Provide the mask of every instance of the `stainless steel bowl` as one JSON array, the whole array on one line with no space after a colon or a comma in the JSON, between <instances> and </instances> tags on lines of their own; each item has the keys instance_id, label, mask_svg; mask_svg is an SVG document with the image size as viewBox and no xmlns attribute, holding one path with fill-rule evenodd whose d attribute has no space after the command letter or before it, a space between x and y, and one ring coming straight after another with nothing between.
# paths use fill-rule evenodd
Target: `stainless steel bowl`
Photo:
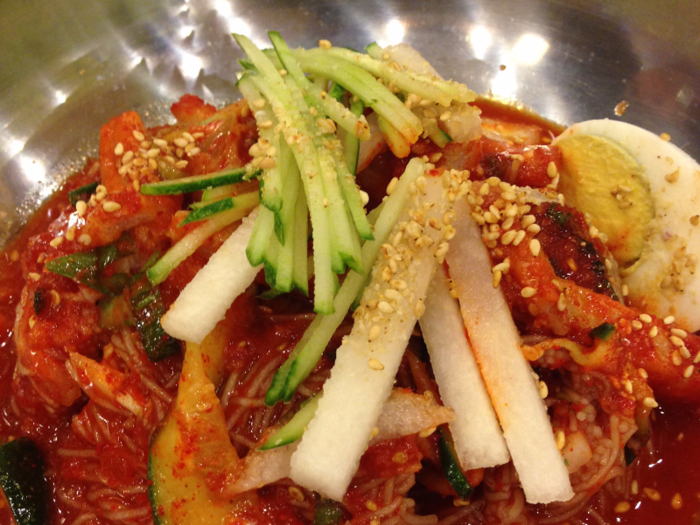
<instances>
[{"instance_id":1,"label":"stainless steel bowl","mask_svg":"<svg viewBox=\"0 0 700 525\"><path fill-rule=\"evenodd\" d=\"M564 0L362 1L187 0L165 1L87 0L3 1L0 10L0 246L17 231L28 216L97 145L100 126L111 117L134 107L153 122L167 117L167 106L187 91L219 104L236 99L235 73L241 53L228 34L233 31L248 34L258 45L267 46L266 29L279 29L292 45L314 46L319 38L360 49L373 40L383 45L407 41L421 51L443 75L466 83L476 91L522 102L545 117L563 124L594 118L620 118L658 133L669 132L674 143L700 159L700 7L697 0L589 0ZM630 106L622 117L615 117L614 107L624 99Z\"/></svg>"}]
</instances>

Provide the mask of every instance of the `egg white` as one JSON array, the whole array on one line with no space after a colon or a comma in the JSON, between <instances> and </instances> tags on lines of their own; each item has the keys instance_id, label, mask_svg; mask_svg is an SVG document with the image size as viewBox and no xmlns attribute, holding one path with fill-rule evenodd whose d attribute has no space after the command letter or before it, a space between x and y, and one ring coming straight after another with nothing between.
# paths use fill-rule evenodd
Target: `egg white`
<instances>
[{"instance_id":1,"label":"egg white","mask_svg":"<svg viewBox=\"0 0 700 525\"><path fill-rule=\"evenodd\" d=\"M623 282L629 289L629 299L633 305L659 317L674 316L679 324L689 331L700 330L700 276L695 273L693 261L700 258L700 226L691 224L691 218L700 214L700 165L681 149L646 130L627 123L604 119L587 121L575 124L563 132L553 143L575 134L582 134L603 137L615 142L633 156L642 168L647 179L655 206L655 216L650 225L648 238L640 258L623 276Z\"/></svg>"}]
</instances>

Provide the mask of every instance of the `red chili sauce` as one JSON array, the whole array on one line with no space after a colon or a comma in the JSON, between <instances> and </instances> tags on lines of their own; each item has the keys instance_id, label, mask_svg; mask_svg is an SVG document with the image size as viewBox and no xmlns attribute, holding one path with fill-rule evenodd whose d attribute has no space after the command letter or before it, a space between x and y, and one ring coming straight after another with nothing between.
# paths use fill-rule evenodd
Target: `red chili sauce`
<instances>
[{"instance_id":1,"label":"red chili sauce","mask_svg":"<svg viewBox=\"0 0 700 525\"><path fill-rule=\"evenodd\" d=\"M696 445L700 440L700 417L693 408L661 407L654 414L651 443L629 468L637 470L638 493L630 496L631 509L616 513L611 505L601 510L604 518L612 522L641 525L665 523L697 523L700 504L700 450ZM21 435L31 437L42 449L49 471L58 464L56 451L70 433L70 418L83 407L81 402L66 416L52 418L40 410L33 416L17 417L11 408L12 378L16 357L13 330L15 311L24 283L20 257L32 236L47 230L68 202L68 191L89 182L87 172L81 172L70 179L64 187L39 209L17 238L10 242L0 257L0 443ZM559 161L558 151L548 145L561 128L525 112L488 101L478 101L483 117L509 123L528 124L539 137L538 145L500 144L486 137L474 142L468 150L447 147L442 158L433 160L439 168L445 157L458 158L477 180L496 175L512 183L542 187L549 183L545 170L550 161ZM282 298L262 304L250 299L239 300L236 310L242 320L226 352L227 373L252 367L260 360L268 361L279 355L286 356L311 321L295 315L312 312L310 303L299 296L291 299ZM421 487L421 478L434 487L442 484L444 497L452 493L436 466L436 437L418 440L411 436L373 446L363 458L360 469L368 475L389 477L424 461L413 495L426 498L419 510L430 511L445 505L434 493L428 497ZM262 523L291 525L301 523L292 510L289 491L267 486L240 501L241 518L250 518ZM380 203L389 180L402 172L407 162L385 152L358 176L358 182L370 196L369 209ZM131 458L105 448L99 464L103 474L116 480L132 475L144 458ZM164 303L169 304L205 261L192 257L171 276L171 289L163 289ZM52 494L51 524L75 520L75 513ZM405 361L398 376L398 384L421 391L421 385L410 384L408 368L417 364ZM437 149L429 141L419 141L414 147L413 155L435 155ZM13 523L6 501L0 499L0 524ZM482 469L466 473L471 483L478 486L483 475ZM518 170L512 170L509 158L513 154L523 155L524 159ZM347 504L361 508L366 503L362 497L353 498L351 493ZM178 367L181 359L178 355L167 366ZM329 368L332 363L324 359L318 366Z\"/></svg>"}]
</instances>

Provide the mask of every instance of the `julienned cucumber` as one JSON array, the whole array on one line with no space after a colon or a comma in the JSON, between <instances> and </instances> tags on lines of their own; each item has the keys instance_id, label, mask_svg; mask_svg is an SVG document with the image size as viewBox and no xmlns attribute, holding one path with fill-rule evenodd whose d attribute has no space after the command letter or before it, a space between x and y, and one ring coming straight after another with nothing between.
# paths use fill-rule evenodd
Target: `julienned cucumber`
<instances>
[{"instance_id":1,"label":"julienned cucumber","mask_svg":"<svg viewBox=\"0 0 700 525\"><path fill-rule=\"evenodd\" d=\"M260 450L267 450L292 443L300 439L305 429L312 420L318 406L319 401L323 394L320 394L307 401L297 413L293 416L291 420L267 440Z\"/></svg>"},{"instance_id":2,"label":"julienned cucumber","mask_svg":"<svg viewBox=\"0 0 700 525\"><path fill-rule=\"evenodd\" d=\"M249 173L245 167L239 168L229 169L205 175L188 177L170 181L166 181L142 185L141 188L141 193L147 195L162 195L179 194L204 190L208 188L226 185L240 182L254 178L260 173L260 169Z\"/></svg>"},{"instance_id":3,"label":"julienned cucumber","mask_svg":"<svg viewBox=\"0 0 700 525\"><path fill-rule=\"evenodd\" d=\"M42 455L36 444L28 438L19 438L0 447L0 486L5 495L17 525L43 525L48 523L48 509L49 487L45 477Z\"/></svg>"},{"instance_id":4,"label":"julienned cucumber","mask_svg":"<svg viewBox=\"0 0 700 525\"><path fill-rule=\"evenodd\" d=\"M438 442L439 447L441 464L446 478L453 489L462 500L466 500L472 495L472 487L462 471L455 451L453 447L451 437L445 429L438 427L438 433L439 437Z\"/></svg>"},{"instance_id":5,"label":"julienned cucumber","mask_svg":"<svg viewBox=\"0 0 700 525\"><path fill-rule=\"evenodd\" d=\"M259 199L258 192L252 192L247 194L222 199L217 201L196 203L192 205L193 211L182 221L177 225L180 227L190 223L207 219L214 215L234 208L251 209L259 204Z\"/></svg>"}]
</instances>

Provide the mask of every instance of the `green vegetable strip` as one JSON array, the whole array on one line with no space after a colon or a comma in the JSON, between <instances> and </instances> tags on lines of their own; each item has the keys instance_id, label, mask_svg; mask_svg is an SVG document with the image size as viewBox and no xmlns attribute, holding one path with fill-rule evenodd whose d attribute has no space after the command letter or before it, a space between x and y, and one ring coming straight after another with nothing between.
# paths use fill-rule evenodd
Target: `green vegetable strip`
<instances>
[{"instance_id":1,"label":"green vegetable strip","mask_svg":"<svg viewBox=\"0 0 700 525\"><path fill-rule=\"evenodd\" d=\"M225 198L217 200L204 201L191 204L190 207L195 210L203 209L219 202L231 200L232 208L242 208L251 209L259 204L259 192L254 191L237 195L229 196Z\"/></svg>"},{"instance_id":2,"label":"green vegetable strip","mask_svg":"<svg viewBox=\"0 0 700 525\"><path fill-rule=\"evenodd\" d=\"M439 426L438 431L439 438L438 441L441 463L445 477L460 499L466 500L472 495L472 487L460 467L457 455L454 449L451 438L448 431Z\"/></svg>"},{"instance_id":3,"label":"green vegetable strip","mask_svg":"<svg viewBox=\"0 0 700 525\"><path fill-rule=\"evenodd\" d=\"M411 70L398 70L391 67L388 63L365 54L356 52L345 48L334 47L328 50L315 49L308 52L322 52L354 63L378 77L390 82L395 82L396 86L404 91L417 94L423 98L437 102L444 106L449 106L452 99L466 103L471 102L476 99L476 94L462 84L419 74Z\"/></svg>"},{"instance_id":4,"label":"green vegetable strip","mask_svg":"<svg viewBox=\"0 0 700 525\"><path fill-rule=\"evenodd\" d=\"M68 195L69 201L72 206L75 206L79 200L88 200L90 195L91 195L95 192L99 182L94 182L89 184L79 187L73 190L69 191Z\"/></svg>"},{"instance_id":5,"label":"green vegetable strip","mask_svg":"<svg viewBox=\"0 0 700 525\"><path fill-rule=\"evenodd\" d=\"M266 450L289 444L298 440L301 436L305 428L311 421L317 409L319 401L323 394L318 394L306 402L290 421L268 439L259 450Z\"/></svg>"},{"instance_id":6,"label":"green vegetable strip","mask_svg":"<svg viewBox=\"0 0 700 525\"><path fill-rule=\"evenodd\" d=\"M382 60L383 50L376 42L372 42L365 47L365 51L368 55L376 60Z\"/></svg>"},{"instance_id":7,"label":"green vegetable strip","mask_svg":"<svg viewBox=\"0 0 700 525\"><path fill-rule=\"evenodd\" d=\"M243 168L228 169L213 173L204 175L188 177L170 181L166 181L142 185L141 188L141 193L147 195L158 195L179 194L204 190L208 188L232 184L252 179L259 174L259 169L249 174L244 166Z\"/></svg>"},{"instance_id":8,"label":"green vegetable strip","mask_svg":"<svg viewBox=\"0 0 700 525\"><path fill-rule=\"evenodd\" d=\"M319 88L307 78L294 55L278 32L270 31L268 33L279 59L298 87L307 93L307 102L316 107L323 113L327 115L349 133L364 140L368 140L370 135L369 126L365 120L354 114L343 105L335 95L342 92L343 88L334 83L335 94L331 92L324 95L323 90Z\"/></svg>"},{"instance_id":9,"label":"green vegetable strip","mask_svg":"<svg viewBox=\"0 0 700 525\"><path fill-rule=\"evenodd\" d=\"M276 277L275 288L282 292L289 292L293 287L294 256L295 244L295 237L296 228L294 222L297 206L299 189L301 182L298 168L292 158L291 165L292 167L287 174L284 182L283 197L285 204L281 211L281 215L284 231L284 244L280 247L276 264ZM286 149L291 158L292 154L285 142L282 147ZM306 254L303 255L304 262L306 258Z\"/></svg>"},{"instance_id":10,"label":"green vegetable strip","mask_svg":"<svg viewBox=\"0 0 700 525\"><path fill-rule=\"evenodd\" d=\"M363 240L372 240L374 237L372 232L372 228L368 220L362 199L354 177L341 156L340 151L334 151L338 178L338 182L341 188L348 209L358 233Z\"/></svg>"},{"instance_id":11,"label":"green vegetable strip","mask_svg":"<svg viewBox=\"0 0 700 525\"><path fill-rule=\"evenodd\" d=\"M233 35L260 72L267 78L251 77L255 85L269 101L277 118L283 125L285 140L292 145L292 149L301 173L313 227L314 260L316 269L315 310L320 313L333 313L333 285L334 281L330 261L330 237L329 226L326 221L323 204L323 187L319 178L318 157L302 117L295 105L278 71L266 56L247 38L241 35Z\"/></svg>"},{"instance_id":12,"label":"green vegetable strip","mask_svg":"<svg viewBox=\"0 0 700 525\"><path fill-rule=\"evenodd\" d=\"M360 245L352 231L353 227L345 211L344 203L339 185L335 162L331 152L324 142L328 142L337 140L333 134L324 134L316 123L314 118L309 112L301 91L292 78L289 78L286 83L302 115L306 120L307 127L311 135L318 154L320 172L325 196L324 205L328 212L331 235L331 259L334 272L339 274L345 272L345 263L351 268L359 272L363 272L360 262Z\"/></svg>"},{"instance_id":13,"label":"green vegetable strip","mask_svg":"<svg viewBox=\"0 0 700 525\"><path fill-rule=\"evenodd\" d=\"M346 163L350 172L354 177L357 173L357 167L359 156L360 147L358 139L348 133L345 137L344 151ZM350 105L350 109L353 114L360 115L364 113L365 105L359 98L355 101L353 96Z\"/></svg>"},{"instance_id":14,"label":"green vegetable strip","mask_svg":"<svg viewBox=\"0 0 700 525\"><path fill-rule=\"evenodd\" d=\"M266 254L268 250L268 245L274 236L273 232L274 226L274 213L265 207L261 207L255 222L249 243L246 250L247 259L253 267L257 266L264 262Z\"/></svg>"},{"instance_id":15,"label":"green vegetable strip","mask_svg":"<svg viewBox=\"0 0 700 525\"><path fill-rule=\"evenodd\" d=\"M381 84L369 73L363 69L351 63L323 53L303 50L298 50L293 53L305 71L314 74L322 74L339 83L373 109L392 123L411 144L416 143L422 132L422 125L419 118L407 108L403 104L394 94Z\"/></svg>"},{"instance_id":16,"label":"green vegetable strip","mask_svg":"<svg viewBox=\"0 0 700 525\"><path fill-rule=\"evenodd\" d=\"M256 108L253 103L262 98L259 92L247 78L243 77L238 84L239 90L246 100L256 120L259 136L268 142L275 149L276 154L271 157L275 159L275 167L263 170L260 181L260 196L262 204L275 212L279 212L283 205L282 189L284 177L289 166L282 162L280 151L280 135L274 131L277 120L267 104L262 108ZM269 122L273 124L268 127Z\"/></svg>"},{"instance_id":17,"label":"green vegetable strip","mask_svg":"<svg viewBox=\"0 0 700 525\"><path fill-rule=\"evenodd\" d=\"M307 238L308 232L308 215L305 195L303 191L299 191L295 210L294 225L294 255L293 282L295 287L304 294L308 296L308 283L309 277L307 257L308 251L308 242Z\"/></svg>"},{"instance_id":18,"label":"green vegetable strip","mask_svg":"<svg viewBox=\"0 0 700 525\"><path fill-rule=\"evenodd\" d=\"M334 300L335 312L330 315L316 317L286 361L275 375L271 386L266 395L265 404L272 405L282 399L289 401L300 383L304 381L319 360L332 336L345 317L351 305L366 284L366 276L350 271ZM382 210L375 224L374 233L375 239L364 244L362 248L362 256L363 266L368 269L372 267L379 253L381 245L385 242L410 196L410 186L424 171L424 165L419 160L413 160L409 164L393 193L384 201Z\"/></svg>"},{"instance_id":19,"label":"green vegetable strip","mask_svg":"<svg viewBox=\"0 0 700 525\"><path fill-rule=\"evenodd\" d=\"M227 226L241 219L248 214L249 210L241 208L235 208L216 215L186 235L181 239L154 265L146 272L149 279L154 286L164 281L171 272L183 261L197 250L210 237Z\"/></svg>"},{"instance_id":20,"label":"green vegetable strip","mask_svg":"<svg viewBox=\"0 0 700 525\"><path fill-rule=\"evenodd\" d=\"M222 198L231 196L237 193L236 190L238 186L237 184L231 184L213 188L209 188L203 191L201 201L203 202L216 200Z\"/></svg>"},{"instance_id":21,"label":"green vegetable strip","mask_svg":"<svg viewBox=\"0 0 700 525\"><path fill-rule=\"evenodd\" d=\"M336 83L334 81L328 91L328 95L337 101L342 103L342 98L345 92L344 88Z\"/></svg>"}]
</instances>

